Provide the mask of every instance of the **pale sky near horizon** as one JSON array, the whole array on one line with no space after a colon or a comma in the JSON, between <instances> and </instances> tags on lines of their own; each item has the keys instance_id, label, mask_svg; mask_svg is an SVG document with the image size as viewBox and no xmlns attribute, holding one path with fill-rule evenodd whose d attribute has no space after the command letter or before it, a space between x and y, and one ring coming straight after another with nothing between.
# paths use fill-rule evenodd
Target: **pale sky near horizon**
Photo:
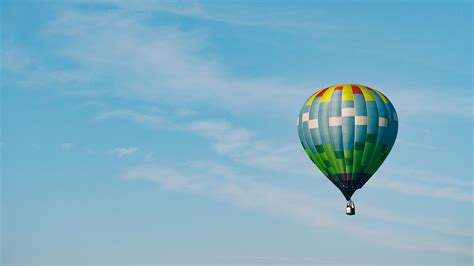
<instances>
[{"instance_id":1,"label":"pale sky near horizon","mask_svg":"<svg viewBox=\"0 0 474 266\"><path fill-rule=\"evenodd\" d=\"M471 265L473 261L473 210L472 1L299 1L129 1L24 1L0 1L1 145L1 265L103 264L258 265L369 265ZM302 104L316 90L340 83L358 83L378 89L388 96L397 110L400 123L397 142L383 165L367 184L355 194L356 216L345 216L345 198L307 158L299 142L295 120Z\"/></svg>"}]
</instances>

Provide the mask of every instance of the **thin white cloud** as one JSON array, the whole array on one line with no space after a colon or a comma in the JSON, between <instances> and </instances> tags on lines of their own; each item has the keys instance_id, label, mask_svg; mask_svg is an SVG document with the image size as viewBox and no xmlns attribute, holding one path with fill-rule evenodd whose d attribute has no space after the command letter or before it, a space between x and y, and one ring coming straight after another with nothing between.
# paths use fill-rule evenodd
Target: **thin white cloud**
<instances>
[{"instance_id":1,"label":"thin white cloud","mask_svg":"<svg viewBox=\"0 0 474 266\"><path fill-rule=\"evenodd\" d=\"M71 40L65 45L57 49L56 54L76 63L77 68L70 70L57 70L45 67L36 68L28 72L27 77L20 81L22 85L48 88L57 87L68 93L81 93L89 95L105 95L179 105L183 106L192 103L204 104L235 113L253 113L257 111L269 115L282 114L293 117L287 110L297 109L302 98L306 97L309 91L301 88L310 88L311 84L304 81L289 81L282 77L244 78L236 77L227 71L227 67L212 54L207 51L206 32L197 30L191 31L183 31L174 27L152 26L138 16L118 11L109 11L101 13L79 12L68 10L49 23L48 29L43 34L49 38ZM267 104L270 95L272 99L272 104ZM300 96L297 91L303 92ZM104 86L97 84L109 84Z\"/></svg>"},{"instance_id":2,"label":"thin white cloud","mask_svg":"<svg viewBox=\"0 0 474 266\"><path fill-rule=\"evenodd\" d=\"M147 152L144 156L144 161L148 162L156 160L155 159L155 157L153 152Z\"/></svg>"},{"instance_id":3,"label":"thin white cloud","mask_svg":"<svg viewBox=\"0 0 474 266\"><path fill-rule=\"evenodd\" d=\"M118 9L124 12L147 12L164 13L196 19L209 21L237 26L265 28L277 31L282 31L299 33L306 32L314 32L314 29L318 29L330 34L337 27L333 21L326 20L327 12L323 13L313 9L306 9L288 6L284 10L277 6L267 4L263 6L258 4L252 5L243 5L228 3L224 6L216 5L211 5L197 1L187 1L183 3L175 1L135 1L113 0L99 0L102 2L114 5Z\"/></svg>"},{"instance_id":4,"label":"thin white cloud","mask_svg":"<svg viewBox=\"0 0 474 266\"><path fill-rule=\"evenodd\" d=\"M62 143L60 146L61 149L64 150L69 150L73 148L74 146L74 144L69 142L65 142L67 143Z\"/></svg>"},{"instance_id":5,"label":"thin white cloud","mask_svg":"<svg viewBox=\"0 0 474 266\"><path fill-rule=\"evenodd\" d=\"M397 138L396 142L400 144L402 144L410 146L414 148L420 148L432 151L438 150L439 149L437 146L429 144L421 143L423 142L417 141L408 140L401 138Z\"/></svg>"},{"instance_id":6,"label":"thin white cloud","mask_svg":"<svg viewBox=\"0 0 474 266\"><path fill-rule=\"evenodd\" d=\"M233 127L230 123L223 121L196 121L189 124L190 130L200 135L215 141L213 144L214 147L219 153L224 154L232 152L236 150L244 148L249 146L251 140L255 134L251 131L247 129Z\"/></svg>"},{"instance_id":7,"label":"thin white cloud","mask_svg":"<svg viewBox=\"0 0 474 266\"><path fill-rule=\"evenodd\" d=\"M371 183L372 186L385 190L391 190L398 193L420 197L424 197L441 199L445 199L463 202L474 202L474 196L472 192L474 185L472 179L463 179L432 173L426 170L411 169L406 167L393 167L390 169L383 169L376 175L378 175Z\"/></svg>"},{"instance_id":8,"label":"thin white cloud","mask_svg":"<svg viewBox=\"0 0 474 266\"><path fill-rule=\"evenodd\" d=\"M298 144L285 143L277 140L265 140L257 137L255 132L249 129L241 127L237 127L229 122L224 120L210 120L190 119L185 123L177 123L179 118L179 114L174 117L171 115L165 116L161 116L154 114L149 114L128 109L118 109L99 113L96 117L97 120L103 120L116 118L127 119L157 129L166 129L179 130L192 133L209 140L211 146L219 155L230 158L236 162L255 168L263 170L302 175L309 175L311 172L311 164L307 164L309 160Z\"/></svg>"},{"instance_id":9,"label":"thin white cloud","mask_svg":"<svg viewBox=\"0 0 474 266\"><path fill-rule=\"evenodd\" d=\"M209 51L206 31L195 29L185 31L176 27L151 25L150 21L132 11L136 5L139 11L142 4L128 4L117 1L118 7L125 5L123 9L112 9L101 12L87 12L70 9L64 10L51 22L43 33L47 38L62 40L62 45L55 50L56 56L63 57L75 63L76 68L68 70L57 70L38 63L36 67L24 73L25 77L18 83L28 86L51 88L60 88L65 92L83 94L93 96L109 96L143 100L156 103L167 103L176 105L203 104L233 113L257 114L261 116L278 116L284 121L290 122L304 99L310 95L315 84L309 81L281 76L246 78L233 75L228 67L216 55ZM390 84L382 84L381 88L388 88L387 93L401 115L400 120L405 116L429 116L434 115L464 117L472 117L471 98L461 95L433 93L425 89L402 89L392 90ZM157 8L164 10L188 10L183 13L199 14L204 11L173 4L168 5L159 3ZM438 108L439 102L443 102L443 108Z\"/></svg>"},{"instance_id":10,"label":"thin white cloud","mask_svg":"<svg viewBox=\"0 0 474 266\"><path fill-rule=\"evenodd\" d=\"M369 209L369 217L382 222L382 225L373 225L367 226L362 222L352 221L350 227L346 226L346 221L333 215L335 209L339 207L332 203L302 192L294 191L288 188L280 187L265 183L255 181L253 177L241 174L231 167L224 165L203 161L185 162L178 169L160 165L145 165L129 169L124 174L124 178L131 180L148 180L158 184L167 190L178 191L190 191L213 197L217 199L224 200L239 207L256 209L271 213L311 227L341 230L354 237L362 238L375 244L404 249L461 254L472 257L469 246L453 243L447 243L435 237L421 238L417 235L395 234L385 229L387 219L396 223L407 223L417 226L422 231L429 217L421 222L415 223L410 223L396 215L387 216L386 214L379 217L380 211L375 208ZM447 229L442 229L441 233L453 233ZM434 227L429 230L440 230Z\"/></svg>"},{"instance_id":11,"label":"thin white cloud","mask_svg":"<svg viewBox=\"0 0 474 266\"><path fill-rule=\"evenodd\" d=\"M134 154L138 152L139 150L139 148L135 147L117 147L115 148L114 148L109 151L110 153L119 157L129 156Z\"/></svg>"},{"instance_id":12,"label":"thin white cloud","mask_svg":"<svg viewBox=\"0 0 474 266\"><path fill-rule=\"evenodd\" d=\"M176 110L176 115L180 117L189 117L197 115L198 113L197 111L190 108L180 108Z\"/></svg>"},{"instance_id":13,"label":"thin white cloud","mask_svg":"<svg viewBox=\"0 0 474 266\"><path fill-rule=\"evenodd\" d=\"M374 219L385 222L401 225L408 225L418 227L432 232L450 236L471 238L474 236L474 232L468 228L456 224L448 217L427 217L425 214L421 215L415 214L403 215L395 213L391 209L373 207L369 203L363 202L358 202L363 207L364 211L357 214L360 216L369 217L370 219Z\"/></svg>"},{"instance_id":14,"label":"thin white cloud","mask_svg":"<svg viewBox=\"0 0 474 266\"><path fill-rule=\"evenodd\" d=\"M174 125L171 120L161 119L153 119L154 116L129 110L119 110L98 114L97 119L106 119L114 117L126 118L150 126L157 128L156 123L165 123L170 128L190 132L207 139L217 154L231 159L236 163L260 170L302 176L314 176L311 163L298 144L282 143L277 140L264 140L258 137L256 133L249 129L235 126L227 121L203 120L189 120L186 125ZM427 171L422 171L399 166L396 170L383 170L379 172L375 181L371 182L371 186L384 190L388 190L407 195L445 199L466 202L473 202L473 196L471 190L473 185L471 181L433 174ZM405 179L389 178L394 176L405 177Z\"/></svg>"},{"instance_id":15,"label":"thin white cloud","mask_svg":"<svg viewBox=\"0 0 474 266\"><path fill-rule=\"evenodd\" d=\"M95 118L98 120L106 120L114 118L128 119L136 122L144 124L153 128L159 128L168 125L168 121L159 115L155 114L149 114L127 109L115 109L117 110L104 111L98 114Z\"/></svg>"},{"instance_id":16,"label":"thin white cloud","mask_svg":"<svg viewBox=\"0 0 474 266\"><path fill-rule=\"evenodd\" d=\"M399 168L390 172L391 173L396 173L399 175L424 182L426 183L437 184L445 186L454 186L459 188L463 188L467 190L471 190L474 185L472 178L461 179L446 175L432 173L426 170L418 170L409 168L405 168L399 167Z\"/></svg>"},{"instance_id":17,"label":"thin white cloud","mask_svg":"<svg viewBox=\"0 0 474 266\"><path fill-rule=\"evenodd\" d=\"M190 131L210 140L212 146L218 154L229 157L235 161L245 165L264 170L271 171L283 172L291 174L309 174L308 167L303 167L308 160L298 144L283 143L277 140L265 140L257 137L255 132L245 128L237 127L225 121L200 120L189 124Z\"/></svg>"},{"instance_id":18,"label":"thin white cloud","mask_svg":"<svg viewBox=\"0 0 474 266\"><path fill-rule=\"evenodd\" d=\"M0 52L0 70L10 71L15 72L19 72L24 71L28 68L33 64L31 57L26 53L13 45L7 42L7 43L2 45L2 49Z\"/></svg>"},{"instance_id":19,"label":"thin white cloud","mask_svg":"<svg viewBox=\"0 0 474 266\"><path fill-rule=\"evenodd\" d=\"M436 187L425 184L418 184L411 181L401 181L399 180L380 177L377 177L377 180L373 182L372 181L373 185L383 189L387 189L395 191L403 194L410 195L425 197L430 197L434 198L456 200L454 201L473 202L474 200L472 191L467 191L456 188L450 187Z\"/></svg>"},{"instance_id":20,"label":"thin white cloud","mask_svg":"<svg viewBox=\"0 0 474 266\"><path fill-rule=\"evenodd\" d=\"M311 216L318 212L316 219L303 219L311 225L326 226L331 225L333 221L324 210L325 206L322 202L318 202L306 195L270 185L256 182L249 176L243 175L235 171L232 167L205 161L195 161L191 162L184 162L179 170L155 164L136 167L125 172L124 177L127 179L143 179L153 181L170 190L182 190L199 191L231 202L242 207L267 209L271 211L293 213L288 217L301 216ZM320 206L323 210L317 211Z\"/></svg>"},{"instance_id":21,"label":"thin white cloud","mask_svg":"<svg viewBox=\"0 0 474 266\"><path fill-rule=\"evenodd\" d=\"M448 93L440 93L445 90L441 88L434 90L428 90L421 88L406 88L402 89L389 89L387 92L399 115L400 121L403 121L405 117L417 116L422 117L447 117L452 116L460 118L468 118L474 115L472 108L473 97L470 92L473 88L466 88L462 90L453 90Z\"/></svg>"}]
</instances>

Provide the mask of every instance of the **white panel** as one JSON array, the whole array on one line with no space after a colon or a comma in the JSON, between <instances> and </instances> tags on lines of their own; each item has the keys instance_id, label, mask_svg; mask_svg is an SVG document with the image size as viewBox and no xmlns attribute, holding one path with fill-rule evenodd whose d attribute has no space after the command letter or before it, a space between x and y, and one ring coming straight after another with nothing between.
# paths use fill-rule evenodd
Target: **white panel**
<instances>
[{"instance_id":1,"label":"white panel","mask_svg":"<svg viewBox=\"0 0 474 266\"><path fill-rule=\"evenodd\" d=\"M380 117L379 120L379 126L382 127L387 127L387 118Z\"/></svg>"},{"instance_id":2,"label":"white panel","mask_svg":"<svg viewBox=\"0 0 474 266\"><path fill-rule=\"evenodd\" d=\"M342 112L341 112L343 117L350 116L354 116L355 114L354 108L342 108Z\"/></svg>"},{"instance_id":3,"label":"white panel","mask_svg":"<svg viewBox=\"0 0 474 266\"><path fill-rule=\"evenodd\" d=\"M298 127L299 123L299 117L298 115L297 119L296 123L297 122L296 124Z\"/></svg>"},{"instance_id":4,"label":"white panel","mask_svg":"<svg viewBox=\"0 0 474 266\"><path fill-rule=\"evenodd\" d=\"M318 119L311 119L313 120L309 120L308 125L309 125L309 129L318 128Z\"/></svg>"},{"instance_id":5,"label":"white panel","mask_svg":"<svg viewBox=\"0 0 474 266\"><path fill-rule=\"evenodd\" d=\"M367 120L367 116L355 116L355 125L366 125L368 124Z\"/></svg>"},{"instance_id":6,"label":"white panel","mask_svg":"<svg viewBox=\"0 0 474 266\"><path fill-rule=\"evenodd\" d=\"M342 117L329 117L329 126L341 126L342 124Z\"/></svg>"},{"instance_id":7,"label":"white panel","mask_svg":"<svg viewBox=\"0 0 474 266\"><path fill-rule=\"evenodd\" d=\"M307 113L303 113L302 118L302 122L307 122L309 119L309 112L305 112Z\"/></svg>"},{"instance_id":8,"label":"white panel","mask_svg":"<svg viewBox=\"0 0 474 266\"><path fill-rule=\"evenodd\" d=\"M393 112L393 117L394 121L398 121L398 118L396 112Z\"/></svg>"}]
</instances>

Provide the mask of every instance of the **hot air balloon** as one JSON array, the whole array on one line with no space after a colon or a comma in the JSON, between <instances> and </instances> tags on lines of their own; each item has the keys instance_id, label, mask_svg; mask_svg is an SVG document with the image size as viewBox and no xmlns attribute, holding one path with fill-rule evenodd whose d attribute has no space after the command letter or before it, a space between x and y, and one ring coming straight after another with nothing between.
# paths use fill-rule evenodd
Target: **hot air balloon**
<instances>
[{"instance_id":1,"label":"hot air balloon","mask_svg":"<svg viewBox=\"0 0 474 266\"><path fill-rule=\"evenodd\" d=\"M304 104L297 119L297 126L300 141L306 153L311 160L328 179L340 190L346 199L346 214L355 215L355 206L351 198L355 191L363 187L384 161L394 145L398 129L398 118L394 107L387 97L379 91L362 85L352 84L342 84L320 90L313 94Z\"/></svg>"}]
</instances>

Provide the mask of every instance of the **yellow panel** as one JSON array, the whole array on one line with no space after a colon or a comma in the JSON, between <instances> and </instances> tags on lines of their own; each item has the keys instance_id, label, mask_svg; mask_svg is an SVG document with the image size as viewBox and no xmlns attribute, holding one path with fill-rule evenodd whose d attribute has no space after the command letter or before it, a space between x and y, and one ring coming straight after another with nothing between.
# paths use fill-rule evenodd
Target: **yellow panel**
<instances>
[{"instance_id":1,"label":"yellow panel","mask_svg":"<svg viewBox=\"0 0 474 266\"><path fill-rule=\"evenodd\" d=\"M343 85L342 94L342 99L343 101L348 100L354 100L354 98L351 85L349 84L345 84Z\"/></svg>"},{"instance_id":2,"label":"yellow panel","mask_svg":"<svg viewBox=\"0 0 474 266\"><path fill-rule=\"evenodd\" d=\"M327 89L324 93L321 98L320 103L326 102L330 102L331 98L332 95L334 90L336 87L337 86L332 86L334 87L330 87L328 90Z\"/></svg>"},{"instance_id":3,"label":"yellow panel","mask_svg":"<svg viewBox=\"0 0 474 266\"><path fill-rule=\"evenodd\" d=\"M386 97L380 92L376 90L374 90L382 99L385 104L389 102L388 101Z\"/></svg>"},{"instance_id":4,"label":"yellow panel","mask_svg":"<svg viewBox=\"0 0 474 266\"><path fill-rule=\"evenodd\" d=\"M375 101L374 97L366 87L361 85L358 85L362 92L366 101Z\"/></svg>"},{"instance_id":5,"label":"yellow panel","mask_svg":"<svg viewBox=\"0 0 474 266\"><path fill-rule=\"evenodd\" d=\"M313 102L318 92L319 94L319 91L318 91L315 93L307 100L306 105L306 106L310 106Z\"/></svg>"}]
</instances>

